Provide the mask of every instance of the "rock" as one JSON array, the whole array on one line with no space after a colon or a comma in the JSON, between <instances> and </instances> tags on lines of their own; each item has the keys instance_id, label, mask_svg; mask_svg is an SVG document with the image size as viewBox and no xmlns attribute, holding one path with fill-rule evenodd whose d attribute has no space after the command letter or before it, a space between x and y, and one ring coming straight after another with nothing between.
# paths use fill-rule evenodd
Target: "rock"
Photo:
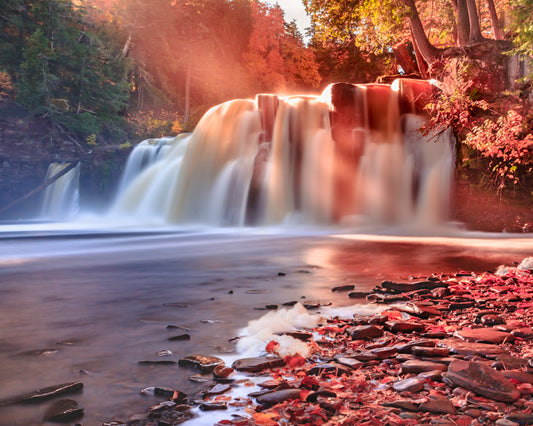
<instances>
[{"instance_id":1,"label":"rock","mask_svg":"<svg viewBox=\"0 0 533 426\"><path fill-rule=\"evenodd\" d=\"M188 334L182 334L174 336L168 338L167 340L172 341L179 341L190 340L191 338L192 337Z\"/></svg>"},{"instance_id":2,"label":"rock","mask_svg":"<svg viewBox=\"0 0 533 426\"><path fill-rule=\"evenodd\" d=\"M321 375L325 373L328 374L333 374L336 376L340 376L343 374L351 374L354 370L341 364L333 362L321 364L311 368L307 372L308 375Z\"/></svg>"},{"instance_id":3,"label":"rock","mask_svg":"<svg viewBox=\"0 0 533 426\"><path fill-rule=\"evenodd\" d=\"M446 347L453 353L464 355L475 355L484 356L499 355L508 354L508 352L499 346L490 344L482 343L466 342L462 340L454 338L444 339L438 342L437 345L442 347Z\"/></svg>"},{"instance_id":4,"label":"rock","mask_svg":"<svg viewBox=\"0 0 533 426\"><path fill-rule=\"evenodd\" d=\"M455 413L455 409L452 403L449 399L445 398L438 398L436 399L430 399L420 404L419 409L421 411L425 411L440 414L451 414Z\"/></svg>"},{"instance_id":5,"label":"rock","mask_svg":"<svg viewBox=\"0 0 533 426\"><path fill-rule=\"evenodd\" d=\"M521 424L504 418L502 419L500 419L496 420L495 425L498 426L518 426Z\"/></svg>"},{"instance_id":6,"label":"rock","mask_svg":"<svg viewBox=\"0 0 533 426\"><path fill-rule=\"evenodd\" d=\"M384 347L380 348L372 349L371 352L372 353L376 355L378 359L384 359L392 357L396 355L397 351L395 347Z\"/></svg>"},{"instance_id":7,"label":"rock","mask_svg":"<svg viewBox=\"0 0 533 426\"><path fill-rule=\"evenodd\" d=\"M493 365L494 368L507 370L520 369L527 367L527 360L513 356L509 355L501 355L496 357L496 361Z\"/></svg>"},{"instance_id":8,"label":"rock","mask_svg":"<svg viewBox=\"0 0 533 426\"><path fill-rule=\"evenodd\" d=\"M334 292L343 291L347 291L354 290L355 286L353 285L344 285L340 286L337 286L332 288L331 291Z\"/></svg>"},{"instance_id":9,"label":"rock","mask_svg":"<svg viewBox=\"0 0 533 426\"><path fill-rule=\"evenodd\" d=\"M71 383L68 383L52 386L37 390L33 392L26 394L14 397L7 400L0 401L0 407L10 405L21 403L25 403L41 401L55 397L59 395L78 392L83 388L83 383L79 382L75 382Z\"/></svg>"},{"instance_id":10,"label":"rock","mask_svg":"<svg viewBox=\"0 0 533 426\"><path fill-rule=\"evenodd\" d=\"M396 350L397 348L398 353L411 353L412 348L416 346L421 347L434 347L436 343L436 341L435 340L425 339L416 339L404 344L400 344L396 345Z\"/></svg>"},{"instance_id":11,"label":"rock","mask_svg":"<svg viewBox=\"0 0 533 426\"><path fill-rule=\"evenodd\" d=\"M300 399L300 389L285 389L283 390L269 392L257 397L257 403L265 405L274 405L281 402L288 400Z\"/></svg>"},{"instance_id":12,"label":"rock","mask_svg":"<svg viewBox=\"0 0 533 426\"><path fill-rule=\"evenodd\" d=\"M528 383L533 385L533 374L529 373L525 371L517 370L503 370L502 373L507 379L510 379L515 380L521 383Z\"/></svg>"},{"instance_id":13,"label":"rock","mask_svg":"<svg viewBox=\"0 0 533 426\"><path fill-rule=\"evenodd\" d=\"M406 321L387 321L386 324L387 327L391 332L396 333L400 332L403 333L417 332L421 332L425 330L425 326L424 324Z\"/></svg>"},{"instance_id":14,"label":"rock","mask_svg":"<svg viewBox=\"0 0 533 426\"><path fill-rule=\"evenodd\" d=\"M226 410L227 406L226 402L203 402L199 405L199 409L203 411Z\"/></svg>"},{"instance_id":15,"label":"rock","mask_svg":"<svg viewBox=\"0 0 533 426\"><path fill-rule=\"evenodd\" d=\"M374 338L383 336L384 333L382 329L374 325L362 325L350 327L345 331L351 336L352 340L366 340Z\"/></svg>"},{"instance_id":16,"label":"rock","mask_svg":"<svg viewBox=\"0 0 533 426\"><path fill-rule=\"evenodd\" d=\"M307 341L313 337L312 333L300 331L295 331L291 332L286 332L282 333L282 335L286 335L302 341Z\"/></svg>"},{"instance_id":17,"label":"rock","mask_svg":"<svg viewBox=\"0 0 533 426\"><path fill-rule=\"evenodd\" d=\"M458 337L468 342L489 343L498 344L504 341L512 339L513 337L511 334L503 331L500 331L494 328L479 328L475 329L464 329L456 331L454 334L455 337Z\"/></svg>"},{"instance_id":18,"label":"rock","mask_svg":"<svg viewBox=\"0 0 533 426\"><path fill-rule=\"evenodd\" d=\"M420 380L416 378L408 378L410 379L401 380L393 384L393 388L398 392L402 392L406 391L411 393L418 392L424 389L424 383Z\"/></svg>"},{"instance_id":19,"label":"rock","mask_svg":"<svg viewBox=\"0 0 533 426\"><path fill-rule=\"evenodd\" d=\"M149 410L150 414L158 413L162 411L167 410L174 408L177 404L175 402L171 401L165 401L150 407Z\"/></svg>"},{"instance_id":20,"label":"rock","mask_svg":"<svg viewBox=\"0 0 533 426\"><path fill-rule=\"evenodd\" d=\"M422 380L426 380L437 381L441 380L442 376L442 371L440 370L433 370L431 371L430 371L419 373L417 377Z\"/></svg>"},{"instance_id":21,"label":"rock","mask_svg":"<svg viewBox=\"0 0 533 426\"><path fill-rule=\"evenodd\" d=\"M488 326L492 326L501 324L505 324L505 320L499 315L493 314L486 314L488 315L483 315L481 318L481 323L484 325Z\"/></svg>"},{"instance_id":22,"label":"rock","mask_svg":"<svg viewBox=\"0 0 533 426\"><path fill-rule=\"evenodd\" d=\"M140 365L176 365L177 363L176 361L170 360L142 360L137 362Z\"/></svg>"},{"instance_id":23,"label":"rock","mask_svg":"<svg viewBox=\"0 0 533 426\"><path fill-rule=\"evenodd\" d=\"M217 365L213 370L213 375L217 378L221 378L225 379L226 378L234 372L233 368L227 367L223 365Z\"/></svg>"},{"instance_id":24,"label":"rock","mask_svg":"<svg viewBox=\"0 0 533 426\"><path fill-rule=\"evenodd\" d=\"M427 347L416 346L412 347L411 352L416 355L422 356L433 357L447 357L449 354L449 349L447 348L435 347Z\"/></svg>"},{"instance_id":25,"label":"rock","mask_svg":"<svg viewBox=\"0 0 533 426\"><path fill-rule=\"evenodd\" d=\"M515 422L520 425L532 425L533 423L533 414L531 413L524 412L522 413L511 413L505 416L504 418L513 422Z\"/></svg>"},{"instance_id":26,"label":"rock","mask_svg":"<svg viewBox=\"0 0 533 426\"><path fill-rule=\"evenodd\" d=\"M444 373L446 379L458 386L460 386L477 394L497 401L512 402L519 398L520 393L512 383L500 372L480 363L457 360L449 365L447 373Z\"/></svg>"},{"instance_id":27,"label":"rock","mask_svg":"<svg viewBox=\"0 0 533 426\"><path fill-rule=\"evenodd\" d=\"M394 308L401 312L405 312L418 317L426 319L426 318L435 317L441 316L441 312L438 310L430 306L423 305L419 303L407 302L406 304L394 306L396 307Z\"/></svg>"},{"instance_id":28,"label":"rock","mask_svg":"<svg viewBox=\"0 0 533 426\"><path fill-rule=\"evenodd\" d=\"M277 357L253 357L251 358L245 358L237 360L232 364L232 368L238 371L243 371L255 373L267 369L279 367L285 365L284 359Z\"/></svg>"},{"instance_id":29,"label":"rock","mask_svg":"<svg viewBox=\"0 0 533 426\"><path fill-rule=\"evenodd\" d=\"M533 329L530 327L521 327L523 328L518 328L511 331L511 334L515 337L523 339L533 339Z\"/></svg>"},{"instance_id":30,"label":"rock","mask_svg":"<svg viewBox=\"0 0 533 426\"><path fill-rule=\"evenodd\" d=\"M389 407L398 408L402 410L417 412L419 409L420 402L418 401L402 399L400 399L395 401L389 402L385 402L381 403L382 406Z\"/></svg>"},{"instance_id":31,"label":"rock","mask_svg":"<svg viewBox=\"0 0 533 426\"><path fill-rule=\"evenodd\" d=\"M348 293L349 298L362 299L368 296L368 292L352 292Z\"/></svg>"},{"instance_id":32,"label":"rock","mask_svg":"<svg viewBox=\"0 0 533 426\"><path fill-rule=\"evenodd\" d=\"M310 402L313 403L317 402L317 400L319 396L335 398L337 397L336 393L335 393L331 391L321 389L315 392L311 392L306 398L306 402Z\"/></svg>"},{"instance_id":33,"label":"rock","mask_svg":"<svg viewBox=\"0 0 533 426\"><path fill-rule=\"evenodd\" d=\"M333 413L337 412L341 407L343 404L343 400L339 398L333 397L322 396L318 396L317 398L317 402L321 408L322 408Z\"/></svg>"},{"instance_id":34,"label":"rock","mask_svg":"<svg viewBox=\"0 0 533 426\"><path fill-rule=\"evenodd\" d=\"M402 283L387 281L383 281L380 285L383 289L401 293L424 289L430 290L441 287L447 287L447 284L440 281L422 281L416 282Z\"/></svg>"},{"instance_id":35,"label":"rock","mask_svg":"<svg viewBox=\"0 0 533 426\"><path fill-rule=\"evenodd\" d=\"M415 360L411 360L405 362L401 364L403 374L404 373L417 373L440 370L441 371L445 371L447 368L447 366L443 364L425 361Z\"/></svg>"},{"instance_id":36,"label":"rock","mask_svg":"<svg viewBox=\"0 0 533 426\"><path fill-rule=\"evenodd\" d=\"M44 420L54 422L65 422L73 420L83 416L84 409L75 401L70 399L60 399L48 407L44 414Z\"/></svg>"},{"instance_id":37,"label":"rock","mask_svg":"<svg viewBox=\"0 0 533 426\"><path fill-rule=\"evenodd\" d=\"M364 362L370 361L378 359L378 355L370 351L359 351L349 356L352 358L354 358L359 361Z\"/></svg>"},{"instance_id":38,"label":"rock","mask_svg":"<svg viewBox=\"0 0 533 426\"><path fill-rule=\"evenodd\" d=\"M230 390L232 386L225 384L217 384L208 388L204 393L208 396L214 395L218 395L226 392Z\"/></svg>"},{"instance_id":39,"label":"rock","mask_svg":"<svg viewBox=\"0 0 533 426\"><path fill-rule=\"evenodd\" d=\"M186 367L192 367L198 369L203 372L209 372L213 371L216 366L220 365L224 365L224 361L220 358L212 356L195 355L191 355L183 358L179 360L178 365Z\"/></svg>"},{"instance_id":40,"label":"rock","mask_svg":"<svg viewBox=\"0 0 533 426\"><path fill-rule=\"evenodd\" d=\"M356 370L360 368L364 365L364 363L352 357L339 356L334 359L338 362L338 363L346 366L354 370Z\"/></svg>"}]
</instances>

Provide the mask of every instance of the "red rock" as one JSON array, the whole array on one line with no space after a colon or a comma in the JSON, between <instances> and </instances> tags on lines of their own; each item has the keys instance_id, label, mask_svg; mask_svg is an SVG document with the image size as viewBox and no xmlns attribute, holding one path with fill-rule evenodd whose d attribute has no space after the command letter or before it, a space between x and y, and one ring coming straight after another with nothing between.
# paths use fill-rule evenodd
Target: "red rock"
<instances>
[{"instance_id":1,"label":"red rock","mask_svg":"<svg viewBox=\"0 0 533 426\"><path fill-rule=\"evenodd\" d=\"M405 362L401 364L403 374L404 373L418 373L437 370L444 371L447 369L447 365L432 362L416 360L411 360Z\"/></svg>"},{"instance_id":2,"label":"red rock","mask_svg":"<svg viewBox=\"0 0 533 426\"><path fill-rule=\"evenodd\" d=\"M411 350L412 353L416 355L432 357L445 357L449 355L449 350L448 348L436 347L428 347L414 346Z\"/></svg>"},{"instance_id":3,"label":"red rock","mask_svg":"<svg viewBox=\"0 0 533 426\"><path fill-rule=\"evenodd\" d=\"M454 333L454 336L458 337L468 342L489 343L499 344L504 341L512 339L513 337L511 334L503 331L500 331L494 328L479 328L475 329L465 329L459 330Z\"/></svg>"},{"instance_id":4,"label":"red rock","mask_svg":"<svg viewBox=\"0 0 533 426\"><path fill-rule=\"evenodd\" d=\"M224 361L220 358L212 356L195 355L191 355L183 358L178 361L180 366L188 366L193 367L205 372L209 372L213 371L216 366L220 365L224 365Z\"/></svg>"},{"instance_id":5,"label":"red rock","mask_svg":"<svg viewBox=\"0 0 533 426\"><path fill-rule=\"evenodd\" d=\"M300 399L300 389L285 389L283 390L275 391L263 394L257 397L257 402L264 405L274 405L281 402L288 400Z\"/></svg>"},{"instance_id":6,"label":"red rock","mask_svg":"<svg viewBox=\"0 0 533 426\"><path fill-rule=\"evenodd\" d=\"M449 399L445 398L438 398L436 399L430 399L420 404L419 409L421 411L426 411L439 414L451 414L455 413L455 409L452 403Z\"/></svg>"},{"instance_id":7,"label":"red rock","mask_svg":"<svg viewBox=\"0 0 533 426\"><path fill-rule=\"evenodd\" d=\"M420 332L425 331L425 326L424 324L406 321L387 321L386 324L387 327L390 331L395 333L400 332L404 333L415 332Z\"/></svg>"},{"instance_id":8,"label":"red rock","mask_svg":"<svg viewBox=\"0 0 533 426\"><path fill-rule=\"evenodd\" d=\"M411 393L418 392L424 389L424 382L416 378L408 378L410 379L401 380L393 384L393 388L398 392L402 392L406 391Z\"/></svg>"},{"instance_id":9,"label":"red rock","mask_svg":"<svg viewBox=\"0 0 533 426\"><path fill-rule=\"evenodd\" d=\"M382 329L374 325L362 325L360 326L356 326L348 328L346 332L351 336L352 340L365 340L383 336L384 333Z\"/></svg>"},{"instance_id":10,"label":"red rock","mask_svg":"<svg viewBox=\"0 0 533 426\"><path fill-rule=\"evenodd\" d=\"M466 342L462 340L455 338L451 338L449 339L444 339L438 342L437 345L442 347L446 347L453 353L464 355L477 355L482 356L497 355L501 355L509 353L499 346L490 344L482 343Z\"/></svg>"},{"instance_id":11,"label":"red rock","mask_svg":"<svg viewBox=\"0 0 533 426\"><path fill-rule=\"evenodd\" d=\"M457 385L469 390L477 394L497 401L512 402L519 398L520 393L512 383L500 372L480 363L457 360L449 365L447 373L444 373L446 379Z\"/></svg>"},{"instance_id":12,"label":"red rock","mask_svg":"<svg viewBox=\"0 0 533 426\"><path fill-rule=\"evenodd\" d=\"M523 339L532 339L533 337L533 329L530 327L525 327L521 328L515 329L510 333L515 337L517 337Z\"/></svg>"},{"instance_id":13,"label":"red rock","mask_svg":"<svg viewBox=\"0 0 533 426\"><path fill-rule=\"evenodd\" d=\"M266 369L280 367L286 364L283 359L278 357L254 357L250 358L245 358L236 360L231 367L238 371L254 372L258 372Z\"/></svg>"}]
</instances>

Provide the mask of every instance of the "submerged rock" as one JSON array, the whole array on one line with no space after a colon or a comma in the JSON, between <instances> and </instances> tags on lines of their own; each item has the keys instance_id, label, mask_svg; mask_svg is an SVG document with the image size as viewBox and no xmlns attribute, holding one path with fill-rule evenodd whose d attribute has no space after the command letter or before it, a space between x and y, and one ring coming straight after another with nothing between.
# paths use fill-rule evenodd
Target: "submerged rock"
<instances>
[{"instance_id":1,"label":"submerged rock","mask_svg":"<svg viewBox=\"0 0 533 426\"><path fill-rule=\"evenodd\" d=\"M33 392L26 394L14 397L6 400L0 401L0 407L14 404L23 403L35 402L52 398L56 396L70 393L74 393L80 391L83 387L83 383L79 382L74 382L72 383L68 383L52 386L37 390Z\"/></svg>"},{"instance_id":2,"label":"submerged rock","mask_svg":"<svg viewBox=\"0 0 533 426\"><path fill-rule=\"evenodd\" d=\"M224 365L224 361L220 358L213 356L196 355L192 355L183 358L179 360L178 364L181 366L191 367L196 368L203 372L209 372L213 371L216 366L220 365Z\"/></svg>"},{"instance_id":3,"label":"submerged rock","mask_svg":"<svg viewBox=\"0 0 533 426\"><path fill-rule=\"evenodd\" d=\"M44 421L60 422L64 422L73 420L78 418L82 416L85 410L75 401L70 399L62 399L55 402L51 405L47 409L44 414Z\"/></svg>"}]
</instances>

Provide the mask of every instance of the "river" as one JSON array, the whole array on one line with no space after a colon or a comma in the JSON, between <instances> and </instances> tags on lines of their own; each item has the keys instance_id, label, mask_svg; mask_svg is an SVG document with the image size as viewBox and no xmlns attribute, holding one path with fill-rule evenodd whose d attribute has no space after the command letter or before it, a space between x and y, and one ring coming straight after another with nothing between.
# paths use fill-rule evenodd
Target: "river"
<instances>
[{"instance_id":1,"label":"river","mask_svg":"<svg viewBox=\"0 0 533 426\"><path fill-rule=\"evenodd\" d=\"M444 237L423 237L338 233L331 229L293 231L263 228L249 229L180 229L171 227L151 229L111 228L100 225L85 226L36 224L30 225L0 225L0 400L63 382L81 381L85 385L81 394L72 397L86 409L82 424L96 425L108 420L127 420L133 413L143 413L156 399L139 395L141 389L153 385L177 388L192 395L204 386L187 380L195 372L173 365L141 366L138 361L164 359L176 361L183 356L194 354L216 355L235 351L230 341L247 322L264 314L265 305L296 301L316 301L341 306L364 302L330 290L335 286L353 283L358 291L367 291L384 279L408 280L410 276L426 276L432 273L452 273L462 269L476 271L493 270L500 264L511 264L533 254L533 240L530 235L518 236L462 233ZM43 414L50 402L0 408L0 425L43 425ZM169 337L186 332L192 337L189 341L168 341ZM173 354L163 359L156 354L163 349ZM177 325L185 329L167 329L167 325Z\"/></svg>"}]
</instances>

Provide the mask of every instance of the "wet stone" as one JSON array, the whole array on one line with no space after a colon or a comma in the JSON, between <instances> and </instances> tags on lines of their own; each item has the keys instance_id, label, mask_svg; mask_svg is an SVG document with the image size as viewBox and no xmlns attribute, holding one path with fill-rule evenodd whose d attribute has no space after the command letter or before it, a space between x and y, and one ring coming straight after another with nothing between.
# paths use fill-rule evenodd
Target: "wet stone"
<instances>
[{"instance_id":1,"label":"wet stone","mask_svg":"<svg viewBox=\"0 0 533 426\"><path fill-rule=\"evenodd\" d=\"M400 344L396 345L396 350L397 348L398 353L411 353L412 348L416 346L419 347L434 347L436 342L434 340L426 339L416 339L404 344Z\"/></svg>"},{"instance_id":2,"label":"wet stone","mask_svg":"<svg viewBox=\"0 0 533 426\"><path fill-rule=\"evenodd\" d=\"M226 410L228 405L224 402L204 402L199 405L199 409L203 411L205 411Z\"/></svg>"},{"instance_id":3,"label":"wet stone","mask_svg":"<svg viewBox=\"0 0 533 426\"><path fill-rule=\"evenodd\" d=\"M305 332L301 331L296 331L292 332L285 332L281 334L286 335L294 338L298 340L305 341L311 339L312 335L312 333Z\"/></svg>"},{"instance_id":4,"label":"wet stone","mask_svg":"<svg viewBox=\"0 0 533 426\"><path fill-rule=\"evenodd\" d=\"M488 314L481 317L481 323L484 325L488 326L492 326L502 324L506 323L505 322L505 321L500 315L492 314Z\"/></svg>"},{"instance_id":5,"label":"wet stone","mask_svg":"<svg viewBox=\"0 0 533 426\"><path fill-rule=\"evenodd\" d=\"M232 386L225 384L216 384L207 389L208 390L204 393L209 396L214 395L219 395L224 393L230 390Z\"/></svg>"},{"instance_id":6,"label":"wet stone","mask_svg":"<svg viewBox=\"0 0 533 426\"><path fill-rule=\"evenodd\" d=\"M482 356L497 355L501 355L509 353L499 346L490 344L482 343L466 342L462 340L454 338L449 339L445 339L438 342L437 345L442 347L446 347L451 351L449 352L465 355L477 355Z\"/></svg>"},{"instance_id":7,"label":"wet stone","mask_svg":"<svg viewBox=\"0 0 533 426\"><path fill-rule=\"evenodd\" d=\"M300 389L285 389L283 390L275 391L266 393L257 397L257 403L265 405L274 405L281 402L288 400L300 399Z\"/></svg>"},{"instance_id":8,"label":"wet stone","mask_svg":"<svg viewBox=\"0 0 533 426\"><path fill-rule=\"evenodd\" d=\"M335 397L318 396L317 401L317 402L322 409L335 413L336 411L340 409L343 404L343 400Z\"/></svg>"},{"instance_id":9,"label":"wet stone","mask_svg":"<svg viewBox=\"0 0 533 426\"><path fill-rule=\"evenodd\" d=\"M364 363L356 359L351 357L346 357L340 356L335 358L335 359L338 363L346 366L350 368L355 370L361 368L364 364Z\"/></svg>"},{"instance_id":10,"label":"wet stone","mask_svg":"<svg viewBox=\"0 0 533 426\"><path fill-rule=\"evenodd\" d=\"M441 312L433 307L431 306L423 305L419 303L408 302L396 308L401 312L405 312L418 317L426 319L426 318L435 317L441 316Z\"/></svg>"},{"instance_id":11,"label":"wet stone","mask_svg":"<svg viewBox=\"0 0 533 426\"><path fill-rule=\"evenodd\" d=\"M70 399L60 399L48 407L44 414L44 420L54 422L65 422L73 420L83 416L84 409L75 401Z\"/></svg>"},{"instance_id":12,"label":"wet stone","mask_svg":"<svg viewBox=\"0 0 533 426\"><path fill-rule=\"evenodd\" d=\"M372 349L371 352L376 355L378 359L384 359L389 358L395 355L396 355L397 351L395 347L382 347L384 348L380 348Z\"/></svg>"},{"instance_id":13,"label":"wet stone","mask_svg":"<svg viewBox=\"0 0 533 426\"><path fill-rule=\"evenodd\" d=\"M216 366L220 365L224 365L224 361L220 358L212 356L195 355L191 355L180 359L178 363L180 366L196 368L203 372L209 372L213 371Z\"/></svg>"},{"instance_id":14,"label":"wet stone","mask_svg":"<svg viewBox=\"0 0 533 426\"><path fill-rule=\"evenodd\" d=\"M364 362L370 361L378 359L378 355L370 351L362 351L354 353L350 357L354 358L359 361Z\"/></svg>"},{"instance_id":15,"label":"wet stone","mask_svg":"<svg viewBox=\"0 0 533 426\"><path fill-rule=\"evenodd\" d=\"M177 363L176 361L168 360L142 360L137 362L140 365L176 365Z\"/></svg>"},{"instance_id":16,"label":"wet stone","mask_svg":"<svg viewBox=\"0 0 533 426\"><path fill-rule=\"evenodd\" d=\"M181 334L179 335L173 336L168 338L169 341L184 341L192 339L190 338L192 337L188 334Z\"/></svg>"},{"instance_id":17,"label":"wet stone","mask_svg":"<svg viewBox=\"0 0 533 426\"><path fill-rule=\"evenodd\" d=\"M468 342L487 343L499 344L504 341L509 340L514 337L509 333L492 328L478 328L476 329L467 329L459 330L454 333L454 336L458 337Z\"/></svg>"},{"instance_id":18,"label":"wet stone","mask_svg":"<svg viewBox=\"0 0 533 426\"><path fill-rule=\"evenodd\" d=\"M37 402L55 397L60 395L79 392L83 387L83 383L79 382L74 382L72 383L68 383L52 386L37 390L33 392L8 399L0 401L0 407L10 405L21 403Z\"/></svg>"},{"instance_id":19,"label":"wet stone","mask_svg":"<svg viewBox=\"0 0 533 426\"><path fill-rule=\"evenodd\" d=\"M227 367L223 366L225 365L217 365L213 370L213 375L217 378L226 378L234 372L233 368Z\"/></svg>"},{"instance_id":20,"label":"wet stone","mask_svg":"<svg viewBox=\"0 0 533 426\"><path fill-rule=\"evenodd\" d=\"M171 401L165 401L160 403L153 406L151 406L149 410L150 414L154 414L157 413L174 408L177 404L175 402Z\"/></svg>"},{"instance_id":21,"label":"wet stone","mask_svg":"<svg viewBox=\"0 0 533 426\"><path fill-rule=\"evenodd\" d=\"M355 289L355 285L343 285L341 286L337 286L332 288L331 291L333 292L348 291L353 290Z\"/></svg>"},{"instance_id":22,"label":"wet stone","mask_svg":"<svg viewBox=\"0 0 533 426\"><path fill-rule=\"evenodd\" d=\"M455 409L452 403L449 399L445 398L438 398L436 399L430 399L420 404L419 409L421 411L426 411L439 414L451 414L455 413Z\"/></svg>"},{"instance_id":23,"label":"wet stone","mask_svg":"<svg viewBox=\"0 0 533 426\"><path fill-rule=\"evenodd\" d=\"M285 363L283 359L278 357L253 357L251 358L245 358L237 360L232 364L232 368L238 371L254 372L258 372L262 371L266 369L274 368L283 366Z\"/></svg>"},{"instance_id":24,"label":"wet stone","mask_svg":"<svg viewBox=\"0 0 533 426\"><path fill-rule=\"evenodd\" d=\"M428 347L414 346L411 350L412 353L419 356L434 357L447 357L449 354L449 349L445 348L437 347Z\"/></svg>"},{"instance_id":25,"label":"wet stone","mask_svg":"<svg viewBox=\"0 0 533 426\"><path fill-rule=\"evenodd\" d=\"M383 336L384 333L382 329L374 325L362 325L360 326L356 326L350 327L345 331L350 335L353 340L365 340Z\"/></svg>"},{"instance_id":26,"label":"wet stone","mask_svg":"<svg viewBox=\"0 0 533 426\"><path fill-rule=\"evenodd\" d=\"M527 366L527 360L513 356L509 355L501 355L496 357L496 360L493 366L495 368L508 370L517 369L521 369Z\"/></svg>"},{"instance_id":27,"label":"wet stone","mask_svg":"<svg viewBox=\"0 0 533 426\"><path fill-rule=\"evenodd\" d=\"M533 414L531 413L523 412L525 413L513 413L509 414L504 417L506 419L517 423L520 425L532 425L533 423Z\"/></svg>"},{"instance_id":28,"label":"wet stone","mask_svg":"<svg viewBox=\"0 0 533 426\"><path fill-rule=\"evenodd\" d=\"M422 380L440 381L442 377L442 371L440 370L433 370L431 371L423 372L418 374L417 377Z\"/></svg>"},{"instance_id":29,"label":"wet stone","mask_svg":"<svg viewBox=\"0 0 533 426\"><path fill-rule=\"evenodd\" d=\"M395 333L402 332L400 333L420 332L425 331L425 325L418 323L406 321L387 321L386 324L387 328L392 332Z\"/></svg>"},{"instance_id":30,"label":"wet stone","mask_svg":"<svg viewBox=\"0 0 533 426\"><path fill-rule=\"evenodd\" d=\"M457 360L450 364L448 370L445 374L446 379L455 384L471 391L481 396L498 401L509 402L513 402L520 397L520 393L512 383L500 372L480 363Z\"/></svg>"},{"instance_id":31,"label":"wet stone","mask_svg":"<svg viewBox=\"0 0 533 426\"><path fill-rule=\"evenodd\" d=\"M525 327L521 328L515 329L510 333L515 337L523 339L533 339L533 329L530 327Z\"/></svg>"},{"instance_id":32,"label":"wet stone","mask_svg":"<svg viewBox=\"0 0 533 426\"><path fill-rule=\"evenodd\" d=\"M521 383L528 383L533 385L533 374L529 373L525 371L517 370L505 370L501 372L504 374L502 375L508 379L516 380L517 381Z\"/></svg>"},{"instance_id":33,"label":"wet stone","mask_svg":"<svg viewBox=\"0 0 533 426\"><path fill-rule=\"evenodd\" d=\"M416 378L411 378L403 380L394 383L392 388L398 392L404 392L404 391L413 393L418 392L424 389L424 383L420 380Z\"/></svg>"},{"instance_id":34,"label":"wet stone","mask_svg":"<svg viewBox=\"0 0 533 426\"><path fill-rule=\"evenodd\" d=\"M336 398L337 396L334 392L322 389L315 392L311 392L306 398L306 402L310 402L313 403L317 402L318 397L322 396L323 397L327 397Z\"/></svg>"},{"instance_id":35,"label":"wet stone","mask_svg":"<svg viewBox=\"0 0 533 426\"><path fill-rule=\"evenodd\" d=\"M521 424L504 418L502 419L500 419L496 420L495 425L498 426L518 426Z\"/></svg>"},{"instance_id":36,"label":"wet stone","mask_svg":"<svg viewBox=\"0 0 533 426\"><path fill-rule=\"evenodd\" d=\"M385 402L381 403L382 406L389 407L398 408L402 410L417 412L419 408L420 403L417 401L404 399L400 399L395 401L389 402Z\"/></svg>"},{"instance_id":37,"label":"wet stone","mask_svg":"<svg viewBox=\"0 0 533 426\"><path fill-rule=\"evenodd\" d=\"M404 373L417 373L440 370L441 371L445 371L447 368L447 366L443 364L426 361L416 360L411 360L405 362L401 364L403 374Z\"/></svg>"}]
</instances>

